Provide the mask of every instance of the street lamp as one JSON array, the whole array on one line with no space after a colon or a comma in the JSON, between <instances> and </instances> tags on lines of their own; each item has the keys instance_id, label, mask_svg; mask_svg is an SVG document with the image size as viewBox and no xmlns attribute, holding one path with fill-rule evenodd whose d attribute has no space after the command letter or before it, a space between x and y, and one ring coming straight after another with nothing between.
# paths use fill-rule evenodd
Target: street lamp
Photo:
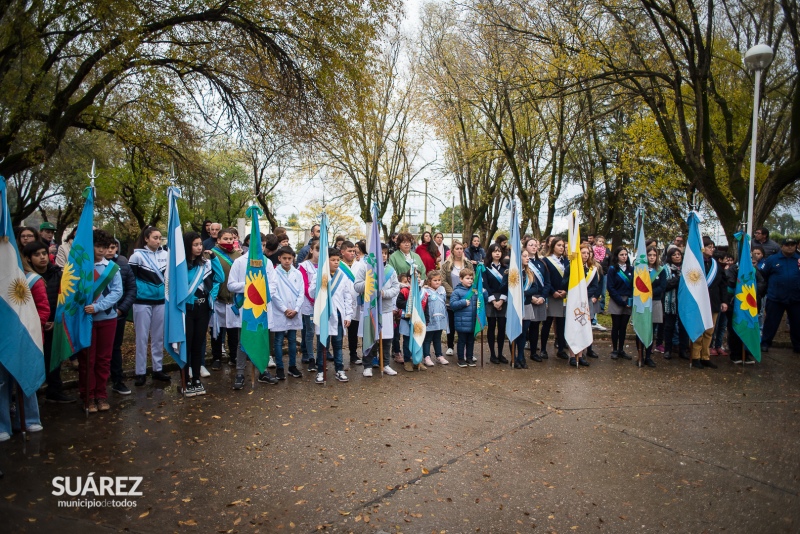
<instances>
[{"instance_id":1,"label":"street lamp","mask_svg":"<svg viewBox=\"0 0 800 534\"><path fill-rule=\"evenodd\" d=\"M752 235L753 229L754 191L755 181L757 132L759 113L759 104L761 75L762 71L768 67L772 60L774 54L772 48L765 44L758 44L749 49L745 54L744 59L745 66L750 70L755 72L752 137L751 142L750 173L748 203L747 231L748 235Z\"/></svg>"}]
</instances>

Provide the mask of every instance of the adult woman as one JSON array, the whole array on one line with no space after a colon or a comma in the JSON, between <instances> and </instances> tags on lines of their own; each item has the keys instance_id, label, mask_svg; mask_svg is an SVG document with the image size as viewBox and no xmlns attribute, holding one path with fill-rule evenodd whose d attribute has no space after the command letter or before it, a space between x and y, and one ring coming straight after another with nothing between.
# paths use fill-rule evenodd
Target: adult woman
<instances>
[{"instance_id":1,"label":"adult woman","mask_svg":"<svg viewBox=\"0 0 800 534\"><path fill-rule=\"evenodd\" d=\"M612 329L611 333L612 343L611 359L622 358L632 360L631 356L624 352L624 346L627 326L632 312L633 282L633 269L629 263L628 250L624 247L617 247L612 254L612 262L608 271L607 285L610 298L609 311L612 317Z\"/></svg>"},{"instance_id":2,"label":"adult woman","mask_svg":"<svg viewBox=\"0 0 800 534\"><path fill-rule=\"evenodd\" d=\"M55 264L59 267L63 269L68 259L70 250L76 234L77 226L71 230L67 237L64 241L58 248L56 255Z\"/></svg>"},{"instance_id":3,"label":"adult woman","mask_svg":"<svg viewBox=\"0 0 800 534\"><path fill-rule=\"evenodd\" d=\"M483 273L483 286L488 295L486 306L486 313L488 328L488 338L490 353L490 362L496 364L507 364L508 360L502 354L505 340L506 320L506 310L508 287L505 276L508 268L502 264L503 249L496 243L490 246L484 263L486 268ZM497 350L495 353L495 336L497 341Z\"/></svg>"},{"instance_id":4,"label":"adult woman","mask_svg":"<svg viewBox=\"0 0 800 534\"><path fill-rule=\"evenodd\" d=\"M542 358L547 358L546 346L553 321L556 325L556 339L554 344L556 348L558 357L562 359L568 359L566 343L564 338L565 316L564 310L569 278L569 263L564 256L565 244L564 240L558 236L551 240L550 250L551 254L543 261L549 272L550 280L550 293L547 304L547 318L542 326L541 336Z\"/></svg>"},{"instance_id":5,"label":"adult woman","mask_svg":"<svg viewBox=\"0 0 800 534\"><path fill-rule=\"evenodd\" d=\"M395 271L398 275L411 272L411 264L417 269L417 276L419 280L425 280L426 268L419 255L415 252L411 250L414 242L412 235L404 232L397 235L397 243L398 249L389 257L388 264L392 266Z\"/></svg>"},{"instance_id":6,"label":"adult woman","mask_svg":"<svg viewBox=\"0 0 800 534\"><path fill-rule=\"evenodd\" d=\"M502 252L501 259L510 256L510 249L507 236L501 234L497 236L495 240L495 244L499 246Z\"/></svg>"},{"instance_id":7,"label":"adult woman","mask_svg":"<svg viewBox=\"0 0 800 534\"><path fill-rule=\"evenodd\" d=\"M160 247L161 241L161 233L156 227L146 226L136 241L134 252L128 260L137 282L137 295L133 308L134 324L136 336L136 386L144 386L146 382L147 354L148 339L150 342L153 373L152 378L169 382L170 376L162 371L163 362L164 306L165 292L164 279L169 254Z\"/></svg>"},{"instance_id":8,"label":"adult woman","mask_svg":"<svg viewBox=\"0 0 800 534\"><path fill-rule=\"evenodd\" d=\"M663 271L665 282L665 289L663 301L664 341L665 346L664 358L668 360L672 358L672 354L680 349L681 358L689 359L688 351L689 343L688 338L680 325L677 299L683 255L679 248L673 245L668 248L666 256L667 262Z\"/></svg>"},{"instance_id":9,"label":"adult woman","mask_svg":"<svg viewBox=\"0 0 800 534\"><path fill-rule=\"evenodd\" d=\"M465 249L465 257L471 262L473 270L474 270L478 263L482 263L484 261L486 254L485 250L480 245L480 237L475 233L471 238L469 247Z\"/></svg>"},{"instance_id":10,"label":"adult woman","mask_svg":"<svg viewBox=\"0 0 800 534\"><path fill-rule=\"evenodd\" d=\"M439 262L439 251L432 239L431 233L426 231L421 238L421 244L416 249L416 253L420 258L425 268L424 276L427 276L427 273L436 269Z\"/></svg>"},{"instance_id":11,"label":"adult woman","mask_svg":"<svg viewBox=\"0 0 800 534\"><path fill-rule=\"evenodd\" d=\"M217 258L209 251L203 251L203 240L198 233L191 231L184 233L183 238L188 271L189 297L186 302L185 324L186 328L186 348L187 364L183 371L185 388L181 393L187 397L204 395L206 391L200 380L207 332L214 301L219 291L220 284L224 281L225 275Z\"/></svg>"},{"instance_id":12,"label":"adult woman","mask_svg":"<svg viewBox=\"0 0 800 534\"><path fill-rule=\"evenodd\" d=\"M599 304L598 300L600 295L601 287L600 278L601 280L601 271L595 260L591 246L587 243L580 245L580 251L584 269L584 275L587 282L587 296L590 301L589 309L593 320L599 309ZM593 349L591 344L586 350L586 356L593 358L598 358L599 356Z\"/></svg>"},{"instance_id":13,"label":"adult woman","mask_svg":"<svg viewBox=\"0 0 800 534\"><path fill-rule=\"evenodd\" d=\"M530 310L526 306L525 317L529 322L528 331L524 332L529 343L531 360L541 362L543 358L547 358L547 354L543 351L541 355L538 351L539 343L539 333L541 322L547 320L547 312L546 299L551 292L549 271L538 255L540 242L533 238L529 238L523 242L523 248L528 254L528 266L536 280L538 292L530 304Z\"/></svg>"},{"instance_id":14,"label":"adult woman","mask_svg":"<svg viewBox=\"0 0 800 534\"><path fill-rule=\"evenodd\" d=\"M452 246L451 256L445 261L441 270L443 277L442 281L445 288L448 301L448 314L449 330L447 336L447 355L451 356L454 350L455 334L454 314L449 305L449 301L453 290L460 282L460 273L462 269L469 266L469 262L464 258L464 247L462 243L458 241L453 241Z\"/></svg>"},{"instance_id":15,"label":"adult woman","mask_svg":"<svg viewBox=\"0 0 800 534\"><path fill-rule=\"evenodd\" d=\"M38 232L35 228L31 227L18 227L16 230L16 235L15 235L18 245L20 251L27 245L35 241L39 241L40 237Z\"/></svg>"},{"instance_id":16,"label":"adult woman","mask_svg":"<svg viewBox=\"0 0 800 534\"><path fill-rule=\"evenodd\" d=\"M439 252L439 261L440 265L444 263L450 256L450 250L448 246L443 244L443 234L440 232L435 232L433 239Z\"/></svg>"}]
</instances>

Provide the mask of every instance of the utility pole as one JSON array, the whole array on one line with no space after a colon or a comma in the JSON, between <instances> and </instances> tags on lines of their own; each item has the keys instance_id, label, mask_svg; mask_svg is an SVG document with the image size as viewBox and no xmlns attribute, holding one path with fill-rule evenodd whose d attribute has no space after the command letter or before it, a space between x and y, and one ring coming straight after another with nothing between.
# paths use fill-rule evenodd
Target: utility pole
<instances>
[{"instance_id":1,"label":"utility pole","mask_svg":"<svg viewBox=\"0 0 800 534\"><path fill-rule=\"evenodd\" d=\"M427 222L428 202L428 183L429 179L425 177L424 181L425 185L424 195L425 193L424 211L424 215L423 219L424 219L423 225L427 230L428 220Z\"/></svg>"}]
</instances>

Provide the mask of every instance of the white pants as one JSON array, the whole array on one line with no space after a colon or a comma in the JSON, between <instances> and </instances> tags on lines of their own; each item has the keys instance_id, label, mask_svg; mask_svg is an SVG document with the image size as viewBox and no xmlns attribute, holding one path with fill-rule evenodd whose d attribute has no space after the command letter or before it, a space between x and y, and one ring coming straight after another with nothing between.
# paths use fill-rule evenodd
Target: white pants
<instances>
[{"instance_id":1,"label":"white pants","mask_svg":"<svg viewBox=\"0 0 800 534\"><path fill-rule=\"evenodd\" d=\"M164 314L165 308L164 304L155 305L133 304L136 350L136 375L145 375L147 364L147 350L148 338L150 341L153 371L161 371L163 358Z\"/></svg>"}]
</instances>

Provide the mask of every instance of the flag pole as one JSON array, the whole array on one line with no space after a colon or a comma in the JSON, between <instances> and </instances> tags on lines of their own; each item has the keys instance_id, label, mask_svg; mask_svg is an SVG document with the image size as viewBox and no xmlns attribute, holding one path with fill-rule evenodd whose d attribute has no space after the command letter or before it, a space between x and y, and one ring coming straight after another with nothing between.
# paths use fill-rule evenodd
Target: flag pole
<instances>
[{"instance_id":1,"label":"flag pole","mask_svg":"<svg viewBox=\"0 0 800 534\"><path fill-rule=\"evenodd\" d=\"M323 372L323 382L326 386L327 378L327 346L325 346L324 345L322 354L323 356L322 360Z\"/></svg>"},{"instance_id":2,"label":"flag pole","mask_svg":"<svg viewBox=\"0 0 800 534\"><path fill-rule=\"evenodd\" d=\"M383 378L384 372L384 357L382 343L383 339L382 330L382 328L379 335L379 362L381 375Z\"/></svg>"},{"instance_id":3,"label":"flag pole","mask_svg":"<svg viewBox=\"0 0 800 534\"><path fill-rule=\"evenodd\" d=\"M481 342L480 340L481 346L481 368L485 367L484 366L484 338L483 331L482 329L480 333L481 337Z\"/></svg>"},{"instance_id":4,"label":"flag pole","mask_svg":"<svg viewBox=\"0 0 800 534\"><path fill-rule=\"evenodd\" d=\"M18 381L15 380L17 388L17 400L18 412L20 417L21 429L24 442L28 437L27 431L27 427L25 419L24 402L24 393Z\"/></svg>"},{"instance_id":5,"label":"flag pole","mask_svg":"<svg viewBox=\"0 0 800 534\"><path fill-rule=\"evenodd\" d=\"M86 394L84 398L84 406L85 416L88 420L89 414L89 406L88 404L89 400L88 393L89 395L88 372L88 365L82 365L79 359L79 375L83 373L84 383L86 386ZM92 164L91 173L88 175L90 179L90 185L93 195L95 188L95 182L96 174L95 170L96 164L96 160L93 159ZM88 354L84 361L88 362Z\"/></svg>"}]
</instances>

